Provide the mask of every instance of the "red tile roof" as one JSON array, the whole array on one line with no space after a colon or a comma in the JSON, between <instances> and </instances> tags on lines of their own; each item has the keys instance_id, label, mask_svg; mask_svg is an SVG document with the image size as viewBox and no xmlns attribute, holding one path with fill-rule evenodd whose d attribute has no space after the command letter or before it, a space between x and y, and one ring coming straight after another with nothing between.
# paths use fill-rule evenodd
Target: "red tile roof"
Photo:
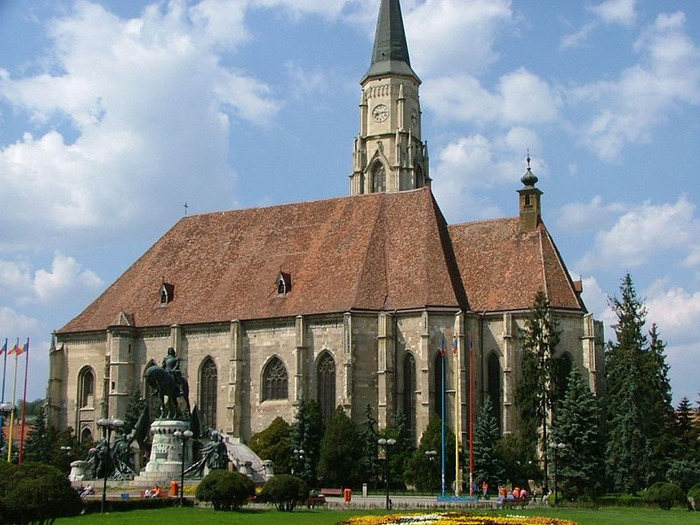
<instances>
[{"instance_id":1,"label":"red tile roof","mask_svg":"<svg viewBox=\"0 0 700 525\"><path fill-rule=\"evenodd\" d=\"M95 301L59 331L63 333L104 329L113 324L133 324L137 326L157 326L293 316L347 311L353 309L402 309L429 306L459 307L464 293L454 291L453 282L458 278L453 261L446 260L447 226L429 190L425 189L389 194L376 194L278 206L221 212L185 217L159 240ZM291 290L284 296L277 295L276 280L281 271L291 275ZM163 308L158 293L163 281L174 285L173 300Z\"/></svg>"},{"instance_id":2,"label":"red tile roof","mask_svg":"<svg viewBox=\"0 0 700 525\"><path fill-rule=\"evenodd\" d=\"M541 223L537 230L524 233L519 232L519 219L516 217L462 224L449 227L457 261L472 310L480 312L531 309L535 295L540 289L546 293L553 307L585 311L585 306L575 291L567 270L545 226Z\"/></svg>"},{"instance_id":3,"label":"red tile roof","mask_svg":"<svg viewBox=\"0 0 700 525\"><path fill-rule=\"evenodd\" d=\"M204 214L183 218L85 310L58 332L62 333L102 330L111 325L162 326L284 317L361 310L399 310L431 306L493 311L530 308L535 291L545 289L554 307L583 308L547 230L518 234L517 219L503 219L448 227L428 188L391 194L381 193L287 205ZM286 295L278 295L276 281L281 271L290 276L291 288ZM163 282L173 285L171 302L162 307L158 293Z\"/></svg>"}]
</instances>

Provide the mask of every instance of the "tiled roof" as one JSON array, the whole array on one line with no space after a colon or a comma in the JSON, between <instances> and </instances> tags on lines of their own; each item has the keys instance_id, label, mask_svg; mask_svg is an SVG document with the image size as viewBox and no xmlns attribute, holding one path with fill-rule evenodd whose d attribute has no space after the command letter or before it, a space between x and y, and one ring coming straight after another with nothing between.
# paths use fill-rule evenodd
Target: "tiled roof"
<instances>
[{"instance_id":1,"label":"tiled roof","mask_svg":"<svg viewBox=\"0 0 700 525\"><path fill-rule=\"evenodd\" d=\"M96 300L58 332L65 333L106 329L113 325L143 327L273 318L363 310L401 310L433 306L488 311L530 309L535 292L544 289L554 307L585 310L552 240L543 225L536 231L519 234L517 217L463 224L448 227L428 187L399 193L381 193L278 206L195 215L181 219ZM277 293L277 279L282 273L288 276L290 288L284 296ZM172 300L161 307L159 292L165 282Z\"/></svg>"},{"instance_id":2,"label":"tiled roof","mask_svg":"<svg viewBox=\"0 0 700 525\"><path fill-rule=\"evenodd\" d=\"M537 230L524 233L519 232L519 218L505 218L450 226L449 230L461 275L472 311L483 312L531 309L535 295L540 289L546 293L553 307L586 311L585 307L575 291L567 270L546 228L541 223Z\"/></svg>"},{"instance_id":3,"label":"tiled roof","mask_svg":"<svg viewBox=\"0 0 700 525\"><path fill-rule=\"evenodd\" d=\"M376 194L278 206L221 212L185 217L159 240L95 301L58 332L62 333L105 329L119 320L129 319L137 327L283 317L348 311L352 309L403 309L429 306L466 307L462 291L455 292L454 283L460 281L453 262L446 259L447 226L428 188L389 194ZM286 295L278 295L276 281L281 272L289 274L292 287ZM172 301L162 307L158 293L163 282L173 285Z\"/></svg>"}]
</instances>

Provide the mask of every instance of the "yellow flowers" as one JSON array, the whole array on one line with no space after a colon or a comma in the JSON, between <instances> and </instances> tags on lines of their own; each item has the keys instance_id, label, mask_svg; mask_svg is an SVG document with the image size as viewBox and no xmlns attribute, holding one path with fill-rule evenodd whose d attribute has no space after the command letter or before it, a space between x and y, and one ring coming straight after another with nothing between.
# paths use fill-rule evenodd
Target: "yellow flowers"
<instances>
[{"instance_id":1,"label":"yellow flowers","mask_svg":"<svg viewBox=\"0 0 700 525\"><path fill-rule=\"evenodd\" d=\"M416 514L377 516L365 516L355 517L339 523L339 525L577 525L572 521L546 517L506 516L497 516L479 515L456 512L444 512L440 513Z\"/></svg>"}]
</instances>

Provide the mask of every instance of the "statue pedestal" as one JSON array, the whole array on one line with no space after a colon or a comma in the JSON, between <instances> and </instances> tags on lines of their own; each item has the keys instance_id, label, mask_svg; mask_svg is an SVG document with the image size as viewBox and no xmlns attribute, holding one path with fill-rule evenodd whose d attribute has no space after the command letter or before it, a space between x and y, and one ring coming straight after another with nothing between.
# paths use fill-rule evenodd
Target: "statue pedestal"
<instances>
[{"instance_id":1,"label":"statue pedestal","mask_svg":"<svg viewBox=\"0 0 700 525\"><path fill-rule=\"evenodd\" d=\"M153 439L150 457L146 466L134 481L137 484L166 484L173 480L180 480L183 464L183 452L184 454L184 469L192 464L192 439L187 439L183 445L182 440L174 436L174 432L178 431L183 432L189 429L188 421L170 420L157 420L152 423L151 428Z\"/></svg>"},{"instance_id":2,"label":"statue pedestal","mask_svg":"<svg viewBox=\"0 0 700 525\"><path fill-rule=\"evenodd\" d=\"M91 466L88 461L81 460L77 460L70 463L71 471L68 479L72 482L81 481L92 478Z\"/></svg>"}]
</instances>

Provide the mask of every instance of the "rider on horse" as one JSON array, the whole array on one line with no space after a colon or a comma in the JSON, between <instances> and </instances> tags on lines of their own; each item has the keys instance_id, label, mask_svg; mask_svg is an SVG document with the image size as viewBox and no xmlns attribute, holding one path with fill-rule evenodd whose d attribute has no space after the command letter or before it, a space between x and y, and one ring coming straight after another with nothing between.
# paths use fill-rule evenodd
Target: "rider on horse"
<instances>
[{"instance_id":1,"label":"rider on horse","mask_svg":"<svg viewBox=\"0 0 700 525\"><path fill-rule=\"evenodd\" d=\"M175 383L180 390L180 396L184 396L184 392L182 390L182 377L180 368L179 364L179 360L173 347L168 347L167 354L164 358L162 364L162 368L163 368L170 373Z\"/></svg>"}]
</instances>

